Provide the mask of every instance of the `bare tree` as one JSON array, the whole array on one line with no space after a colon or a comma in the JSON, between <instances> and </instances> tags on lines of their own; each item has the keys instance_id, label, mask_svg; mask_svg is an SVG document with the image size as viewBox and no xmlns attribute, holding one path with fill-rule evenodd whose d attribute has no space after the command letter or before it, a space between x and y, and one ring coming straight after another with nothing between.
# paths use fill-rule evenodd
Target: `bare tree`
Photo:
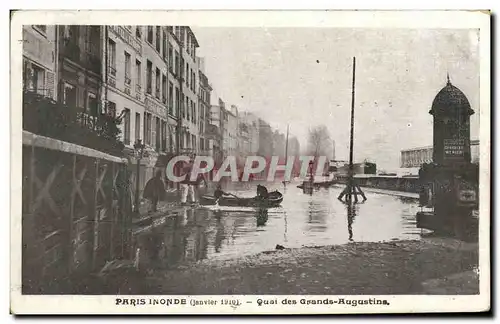
<instances>
[{"instance_id":1,"label":"bare tree","mask_svg":"<svg viewBox=\"0 0 500 324\"><path fill-rule=\"evenodd\" d=\"M315 156L326 155L330 152L332 145L332 141L328 130L326 126L320 125L309 129L308 148L308 154Z\"/></svg>"}]
</instances>

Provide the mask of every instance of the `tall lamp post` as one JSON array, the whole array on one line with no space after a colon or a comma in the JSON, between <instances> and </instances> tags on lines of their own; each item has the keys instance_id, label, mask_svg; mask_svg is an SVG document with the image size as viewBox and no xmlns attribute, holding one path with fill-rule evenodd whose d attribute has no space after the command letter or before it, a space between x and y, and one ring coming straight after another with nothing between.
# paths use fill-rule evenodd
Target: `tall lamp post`
<instances>
[{"instance_id":1,"label":"tall lamp post","mask_svg":"<svg viewBox=\"0 0 500 324\"><path fill-rule=\"evenodd\" d=\"M145 146L140 139L137 139L135 145L134 143L134 148L136 156L137 161L136 180L136 185L135 200L134 211L135 213L139 213L139 194L140 188L139 183L140 175L140 163L143 157L144 152L144 148Z\"/></svg>"}]
</instances>

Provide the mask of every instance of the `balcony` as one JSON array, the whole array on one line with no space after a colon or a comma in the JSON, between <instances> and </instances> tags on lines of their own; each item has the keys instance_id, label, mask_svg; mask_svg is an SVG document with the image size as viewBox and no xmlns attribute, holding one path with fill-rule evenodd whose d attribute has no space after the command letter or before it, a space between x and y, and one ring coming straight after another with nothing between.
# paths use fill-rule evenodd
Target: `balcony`
<instances>
[{"instance_id":1,"label":"balcony","mask_svg":"<svg viewBox=\"0 0 500 324\"><path fill-rule=\"evenodd\" d=\"M44 98L42 95L27 91L23 91L23 129L33 133L92 148L100 151L119 156L122 154L123 144L119 139L120 131L119 127L120 121L118 118L101 113L101 106L96 107L94 113L90 114L73 105L62 104L49 98Z\"/></svg>"}]
</instances>

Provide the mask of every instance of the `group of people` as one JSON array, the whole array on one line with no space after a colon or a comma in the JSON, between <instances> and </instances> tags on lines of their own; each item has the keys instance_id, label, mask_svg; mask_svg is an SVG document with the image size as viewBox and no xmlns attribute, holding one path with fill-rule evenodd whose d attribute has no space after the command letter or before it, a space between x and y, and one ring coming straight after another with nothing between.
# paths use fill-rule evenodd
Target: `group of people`
<instances>
[{"instance_id":1,"label":"group of people","mask_svg":"<svg viewBox=\"0 0 500 324\"><path fill-rule=\"evenodd\" d=\"M180 182L181 196L181 204L186 205L189 197L190 203L196 203L196 188L203 182L206 186L207 182L203 174L199 174L195 180L191 180L191 175L193 171L193 159L191 159L181 167L181 176L185 175L184 180ZM147 182L143 193L143 197L151 201L151 211L157 211L158 202L165 199L166 195L166 190L165 183L162 178L162 170L157 170L153 178L152 178Z\"/></svg>"},{"instance_id":2,"label":"group of people","mask_svg":"<svg viewBox=\"0 0 500 324\"><path fill-rule=\"evenodd\" d=\"M185 176L180 184L181 194L181 204L186 206L189 197L190 203L196 203L197 199L196 190L202 182L207 186L207 182L203 174L199 174L195 180L191 180L191 175L193 171L194 161L195 160L191 159L181 167L181 172L180 176ZM156 213L159 200L160 201L165 200L166 196L166 188L165 183L162 178L162 170L157 170L155 176L148 181L144 189L143 197L151 202L151 211ZM261 185L257 185L257 198L262 199L268 199L268 192L267 188ZM218 184L216 189L214 192L214 197L218 200L225 196L235 196L222 191L221 184Z\"/></svg>"}]
</instances>

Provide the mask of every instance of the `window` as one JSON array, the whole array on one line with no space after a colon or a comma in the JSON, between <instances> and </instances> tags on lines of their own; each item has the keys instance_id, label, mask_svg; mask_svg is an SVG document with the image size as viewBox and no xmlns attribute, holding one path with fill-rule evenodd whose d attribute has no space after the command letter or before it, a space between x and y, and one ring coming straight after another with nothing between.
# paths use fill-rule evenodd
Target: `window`
<instances>
[{"instance_id":1,"label":"window","mask_svg":"<svg viewBox=\"0 0 500 324\"><path fill-rule=\"evenodd\" d=\"M95 94L90 92L89 91L87 98L87 109L89 113L93 116L97 116L98 112L98 102Z\"/></svg>"},{"instance_id":2,"label":"window","mask_svg":"<svg viewBox=\"0 0 500 324\"><path fill-rule=\"evenodd\" d=\"M192 121L195 125L197 120L196 115L196 109L194 101L191 101L192 117Z\"/></svg>"},{"instance_id":3,"label":"window","mask_svg":"<svg viewBox=\"0 0 500 324\"><path fill-rule=\"evenodd\" d=\"M161 147L163 151L167 151L167 124L166 122L162 120L161 131Z\"/></svg>"},{"instance_id":4,"label":"window","mask_svg":"<svg viewBox=\"0 0 500 324\"><path fill-rule=\"evenodd\" d=\"M168 109L170 115L173 115L173 86L172 82L169 82L169 86L168 99L169 100Z\"/></svg>"},{"instance_id":5,"label":"window","mask_svg":"<svg viewBox=\"0 0 500 324\"><path fill-rule=\"evenodd\" d=\"M186 64L186 79L185 81L187 86L189 83L189 79L190 75L189 72L189 67L187 61Z\"/></svg>"},{"instance_id":6,"label":"window","mask_svg":"<svg viewBox=\"0 0 500 324\"><path fill-rule=\"evenodd\" d=\"M26 89L43 95L48 95L48 91L45 91L45 70L37 66L37 65L26 62L24 66L25 70L24 79L24 85Z\"/></svg>"},{"instance_id":7,"label":"window","mask_svg":"<svg viewBox=\"0 0 500 324\"><path fill-rule=\"evenodd\" d=\"M152 94L152 62L148 60L147 63L147 92L148 94Z\"/></svg>"},{"instance_id":8,"label":"window","mask_svg":"<svg viewBox=\"0 0 500 324\"><path fill-rule=\"evenodd\" d=\"M138 60L136 60L136 89L139 93L140 92L142 83L141 63L139 60Z\"/></svg>"},{"instance_id":9,"label":"window","mask_svg":"<svg viewBox=\"0 0 500 324\"><path fill-rule=\"evenodd\" d=\"M88 26L87 32L86 47L87 52L92 56L97 56L99 55L100 33L100 26Z\"/></svg>"},{"instance_id":10,"label":"window","mask_svg":"<svg viewBox=\"0 0 500 324\"><path fill-rule=\"evenodd\" d=\"M77 105L77 91L75 87L74 86L67 83L64 86L64 103L69 106L72 107L76 107Z\"/></svg>"},{"instance_id":11,"label":"window","mask_svg":"<svg viewBox=\"0 0 500 324\"><path fill-rule=\"evenodd\" d=\"M131 55L125 51L124 53L125 59L125 85L126 85L130 86L131 82Z\"/></svg>"},{"instance_id":12,"label":"window","mask_svg":"<svg viewBox=\"0 0 500 324\"><path fill-rule=\"evenodd\" d=\"M148 28L147 40L151 45L153 42L153 27L151 26L146 27Z\"/></svg>"},{"instance_id":13,"label":"window","mask_svg":"<svg viewBox=\"0 0 500 324\"><path fill-rule=\"evenodd\" d=\"M129 143L130 145L130 110L126 108L125 107L124 118L124 144L128 145Z\"/></svg>"},{"instance_id":14,"label":"window","mask_svg":"<svg viewBox=\"0 0 500 324\"><path fill-rule=\"evenodd\" d=\"M109 116L116 117L116 104L114 102L108 101L107 106L107 113Z\"/></svg>"},{"instance_id":15,"label":"window","mask_svg":"<svg viewBox=\"0 0 500 324\"><path fill-rule=\"evenodd\" d=\"M162 36L163 34L162 48L162 52L163 58L166 62L167 58L167 37L165 32L163 31Z\"/></svg>"},{"instance_id":16,"label":"window","mask_svg":"<svg viewBox=\"0 0 500 324\"><path fill-rule=\"evenodd\" d=\"M175 113L178 118L180 115L180 97L179 88L175 87L175 94L176 99L175 104L176 102Z\"/></svg>"},{"instance_id":17,"label":"window","mask_svg":"<svg viewBox=\"0 0 500 324\"><path fill-rule=\"evenodd\" d=\"M194 93L195 91L195 72L194 74L193 70L191 70L191 89Z\"/></svg>"},{"instance_id":18,"label":"window","mask_svg":"<svg viewBox=\"0 0 500 324\"><path fill-rule=\"evenodd\" d=\"M157 67L156 69L155 80L155 92L156 98L160 99L160 86L161 78L160 80L161 75L160 71Z\"/></svg>"},{"instance_id":19,"label":"window","mask_svg":"<svg viewBox=\"0 0 500 324\"><path fill-rule=\"evenodd\" d=\"M186 49L186 50L189 55L191 51L190 50L190 38L189 34L187 34Z\"/></svg>"},{"instance_id":20,"label":"window","mask_svg":"<svg viewBox=\"0 0 500 324\"><path fill-rule=\"evenodd\" d=\"M181 56L179 64L180 62L179 70L180 68L179 74L180 72L180 78L183 79L185 78L184 73L184 60Z\"/></svg>"},{"instance_id":21,"label":"window","mask_svg":"<svg viewBox=\"0 0 500 324\"><path fill-rule=\"evenodd\" d=\"M34 26L36 29L44 34L46 34L46 27L48 26L44 25L34 25Z\"/></svg>"},{"instance_id":22,"label":"window","mask_svg":"<svg viewBox=\"0 0 500 324\"><path fill-rule=\"evenodd\" d=\"M142 34L141 32L141 28L142 27L138 26L136 28L136 38L141 39Z\"/></svg>"},{"instance_id":23,"label":"window","mask_svg":"<svg viewBox=\"0 0 500 324\"><path fill-rule=\"evenodd\" d=\"M169 41L168 44L168 66L171 72L172 70L173 72L173 65L174 61L173 56L173 50L172 45Z\"/></svg>"},{"instance_id":24,"label":"window","mask_svg":"<svg viewBox=\"0 0 500 324\"><path fill-rule=\"evenodd\" d=\"M140 113L136 113L135 116L135 140L138 141L136 140L140 139L141 120L141 116Z\"/></svg>"},{"instance_id":25,"label":"window","mask_svg":"<svg viewBox=\"0 0 500 324\"><path fill-rule=\"evenodd\" d=\"M167 101L167 79L165 75L162 75L162 101L165 105Z\"/></svg>"},{"instance_id":26,"label":"window","mask_svg":"<svg viewBox=\"0 0 500 324\"><path fill-rule=\"evenodd\" d=\"M194 134L190 136L192 136L192 146L193 150L197 151L196 150L197 146L196 136Z\"/></svg>"},{"instance_id":27,"label":"window","mask_svg":"<svg viewBox=\"0 0 500 324\"><path fill-rule=\"evenodd\" d=\"M178 76L179 76L179 52L177 51L175 51L175 75Z\"/></svg>"},{"instance_id":28,"label":"window","mask_svg":"<svg viewBox=\"0 0 500 324\"><path fill-rule=\"evenodd\" d=\"M152 115L149 113L144 113L144 138L145 144L150 145L151 145L151 141L152 121Z\"/></svg>"},{"instance_id":29,"label":"window","mask_svg":"<svg viewBox=\"0 0 500 324\"><path fill-rule=\"evenodd\" d=\"M187 96L185 96L185 106L183 106L183 118L186 118L186 112L187 114L187 119L188 121L190 117L189 114L189 107L188 102L189 100Z\"/></svg>"},{"instance_id":30,"label":"window","mask_svg":"<svg viewBox=\"0 0 500 324\"><path fill-rule=\"evenodd\" d=\"M109 52L109 59L108 57L109 62L108 65L109 65L110 73L112 76L116 76L116 44L113 40L109 39L108 38Z\"/></svg>"},{"instance_id":31,"label":"window","mask_svg":"<svg viewBox=\"0 0 500 324\"><path fill-rule=\"evenodd\" d=\"M156 26L156 49L159 53L160 52L161 36L161 28L160 26Z\"/></svg>"},{"instance_id":32,"label":"window","mask_svg":"<svg viewBox=\"0 0 500 324\"><path fill-rule=\"evenodd\" d=\"M160 118L156 117L155 120L155 128L154 132L155 138L156 150L159 151L161 150L161 138L162 140L161 133L161 122Z\"/></svg>"}]
</instances>

